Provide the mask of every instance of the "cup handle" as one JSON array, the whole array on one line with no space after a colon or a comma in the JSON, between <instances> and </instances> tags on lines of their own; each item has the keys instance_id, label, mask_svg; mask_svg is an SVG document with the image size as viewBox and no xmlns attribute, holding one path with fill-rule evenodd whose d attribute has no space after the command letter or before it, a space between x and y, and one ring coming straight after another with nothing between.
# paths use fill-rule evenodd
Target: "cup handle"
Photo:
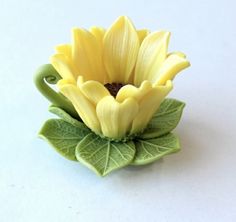
<instances>
[{"instance_id":1,"label":"cup handle","mask_svg":"<svg viewBox=\"0 0 236 222\"><path fill-rule=\"evenodd\" d=\"M35 74L34 78L34 82L37 88L41 93L44 97L45 97L54 105L61 108L62 109L72 116L76 118L77 117L78 119L78 115L75 109L70 101L65 97L61 94L53 90L49 85L50 84L56 84L61 78L61 77L51 64L45 64L38 68L38 69Z\"/></svg>"}]
</instances>

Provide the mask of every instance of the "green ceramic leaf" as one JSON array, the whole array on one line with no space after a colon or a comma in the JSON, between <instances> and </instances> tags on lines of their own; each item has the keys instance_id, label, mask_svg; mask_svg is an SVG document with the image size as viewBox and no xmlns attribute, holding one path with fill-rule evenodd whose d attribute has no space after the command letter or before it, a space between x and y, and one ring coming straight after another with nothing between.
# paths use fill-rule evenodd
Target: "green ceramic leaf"
<instances>
[{"instance_id":1,"label":"green ceramic leaf","mask_svg":"<svg viewBox=\"0 0 236 222\"><path fill-rule=\"evenodd\" d=\"M174 99L165 99L160 106L159 110L158 111L154 116L148 125L145 131L140 135L139 134L139 138L146 139L159 137L163 135L172 131L178 124L180 120L183 110L184 106L185 108L185 103L182 102Z\"/></svg>"},{"instance_id":2,"label":"green ceramic leaf","mask_svg":"<svg viewBox=\"0 0 236 222\"><path fill-rule=\"evenodd\" d=\"M52 105L49 107L49 111L54 114L56 115L67 122L75 126L82 127L80 126L84 126L84 124L78 120L72 117L66 112L62 109L54 105Z\"/></svg>"},{"instance_id":3,"label":"green ceramic leaf","mask_svg":"<svg viewBox=\"0 0 236 222\"><path fill-rule=\"evenodd\" d=\"M114 142L101 138L95 134L91 133L84 138L76 147L76 156L78 160L92 170L96 172L99 176L104 176L113 171L129 164L133 160L135 153L135 147L134 143L130 141L125 143L121 142Z\"/></svg>"},{"instance_id":4,"label":"green ceramic leaf","mask_svg":"<svg viewBox=\"0 0 236 222\"><path fill-rule=\"evenodd\" d=\"M39 136L45 140L55 148L61 155L70 160L74 160L75 161L77 160L75 156L75 149L79 141L81 141L85 136L91 132L84 124L80 123L80 125L76 126L73 125L61 119L51 119L47 121L46 121L39 133Z\"/></svg>"},{"instance_id":5,"label":"green ceramic leaf","mask_svg":"<svg viewBox=\"0 0 236 222\"><path fill-rule=\"evenodd\" d=\"M168 154L179 151L180 149L179 141L177 137L173 134L170 133L158 138L149 139L141 140L143 139L138 139L135 141L136 153L134 158L131 164L134 165L142 165L147 164L159 159Z\"/></svg>"}]
</instances>

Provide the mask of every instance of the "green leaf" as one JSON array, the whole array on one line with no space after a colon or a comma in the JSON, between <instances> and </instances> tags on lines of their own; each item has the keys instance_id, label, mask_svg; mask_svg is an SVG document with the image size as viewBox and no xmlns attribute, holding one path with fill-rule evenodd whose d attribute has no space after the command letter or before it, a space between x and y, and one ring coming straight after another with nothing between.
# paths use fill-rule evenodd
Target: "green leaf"
<instances>
[{"instance_id":1,"label":"green leaf","mask_svg":"<svg viewBox=\"0 0 236 222\"><path fill-rule=\"evenodd\" d=\"M99 176L104 176L113 171L129 164L133 160L135 153L135 147L134 143L130 141L125 143L121 142L116 142L103 139L96 135L92 133L84 138L76 147L76 156L78 161L82 163L92 170L96 172Z\"/></svg>"},{"instance_id":2,"label":"green leaf","mask_svg":"<svg viewBox=\"0 0 236 222\"><path fill-rule=\"evenodd\" d=\"M132 163L130 164L135 165L142 165L150 163L159 159L168 154L179 151L180 149L179 141L177 137L173 134L170 133L158 138L148 139L142 140L144 139L136 139L135 143L136 149L136 153Z\"/></svg>"},{"instance_id":3,"label":"green leaf","mask_svg":"<svg viewBox=\"0 0 236 222\"><path fill-rule=\"evenodd\" d=\"M73 126L77 126L80 127L85 125L77 119L74 118L70 116L67 112L60 108L54 105L52 105L49 107L49 111L54 114L56 115L67 122L73 125Z\"/></svg>"},{"instance_id":4,"label":"green leaf","mask_svg":"<svg viewBox=\"0 0 236 222\"><path fill-rule=\"evenodd\" d=\"M75 156L75 149L79 141L80 141L88 134L92 132L83 124L81 122L80 125L75 126L61 119L51 119L47 121L46 121L39 133L39 136L45 140L55 148L61 155L70 160L74 160L75 161L77 160Z\"/></svg>"},{"instance_id":5,"label":"green leaf","mask_svg":"<svg viewBox=\"0 0 236 222\"><path fill-rule=\"evenodd\" d=\"M139 138L146 139L159 137L163 135L172 131L178 124L180 120L183 110L184 106L185 108L185 103L182 102L174 99L165 99L160 106L160 107L156 114L155 114L145 130L140 136L139 134Z\"/></svg>"}]
</instances>

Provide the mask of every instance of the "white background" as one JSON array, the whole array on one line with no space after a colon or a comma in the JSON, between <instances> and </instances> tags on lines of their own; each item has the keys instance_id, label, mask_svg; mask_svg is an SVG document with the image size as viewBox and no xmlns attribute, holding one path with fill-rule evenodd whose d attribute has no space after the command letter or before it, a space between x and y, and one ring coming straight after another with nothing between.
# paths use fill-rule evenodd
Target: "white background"
<instances>
[{"instance_id":1,"label":"white background","mask_svg":"<svg viewBox=\"0 0 236 222\"><path fill-rule=\"evenodd\" d=\"M236 105L236 5L234 0L200 0L196 1L178 0L154 1L122 0L117 1L43 0L39 1L27 0L0 0L0 146L0 222L73 222L77 221L92 222L120 221L179 222L231 222L236 221L236 117L235 113ZM108 27L119 15L128 15L134 22L137 28L148 28L154 31L163 29L172 31L170 51L181 50L187 54L192 66L175 78L175 87L170 96L185 101L187 105L181 122L175 131L181 137L182 151L166 157L161 161L145 167L129 167L113 173L105 178L99 178L95 174L79 164L65 160L60 156L45 142L37 138L37 133L44 121L53 116L46 111L49 104L39 93L34 86L32 80L35 69L42 64L47 63L55 45L70 41L70 28L76 26L88 28L93 25Z\"/></svg>"}]
</instances>

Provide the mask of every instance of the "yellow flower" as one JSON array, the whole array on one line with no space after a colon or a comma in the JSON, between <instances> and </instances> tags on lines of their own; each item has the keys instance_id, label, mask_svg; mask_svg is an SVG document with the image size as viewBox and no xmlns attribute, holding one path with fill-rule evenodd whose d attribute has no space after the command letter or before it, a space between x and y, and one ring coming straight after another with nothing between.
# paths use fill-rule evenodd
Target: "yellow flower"
<instances>
[{"instance_id":1,"label":"yellow flower","mask_svg":"<svg viewBox=\"0 0 236 222\"><path fill-rule=\"evenodd\" d=\"M61 93L71 101L82 120L90 129L96 133L112 139L121 139L127 136L138 133L144 129L154 114L158 109L160 104L172 88L172 80L178 72L190 65L186 59L184 54L179 52L169 53L167 51L170 33L165 31L154 32L150 34L148 30L136 30L131 21L126 16L120 16L108 30L97 27L93 27L88 31L84 29L76 28L72 29L72 44L60 45L56 47L56 54L51 57L51 62L62 78L57 84Z\"/></svg>"}]
</instances>

